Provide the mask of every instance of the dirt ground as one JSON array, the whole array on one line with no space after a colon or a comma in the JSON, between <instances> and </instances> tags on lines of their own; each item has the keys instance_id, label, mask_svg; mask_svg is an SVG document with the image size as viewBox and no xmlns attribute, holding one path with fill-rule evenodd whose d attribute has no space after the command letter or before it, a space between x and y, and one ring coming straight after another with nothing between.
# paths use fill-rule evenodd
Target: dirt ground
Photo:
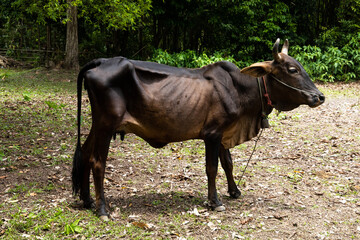
<instances>
[{"instance_id":1,"label":"dirt ground","mask_svg":"<svg viewBox=\"0 0 360 240\"><path fill-rule=\"evenodd\" d=\"M224 171L219 168L217 184L219 194L226 208L225 212L216 212L208 210L204 204L207 194L207 181L205 172L204 147L202 141L190 141L182 143L171 144L162 149L154 149L137 137L126 134L124 142L118 137L111 145L105 180L106 195L112 219L120 225L134 224L149 232L150 238L161 239L360 239L360 117L359 84L319 85L327 97L326 101L322 106L313 109L303 106L290 112L271 115L271 128L264 131L258 143L258 147L240 184L242 195L239 199L232 199L228 197L226 181ZM70 178L71 160L56 164L52 164L47 156L54 153L45 151L42 157L26 157L18 156L18 162L11 167L0 167L0 202L10 201L14 187L29 182L51 183L55 185L55 189L16 199L23 208L30 207L40 198L45 207L52 207L62 202L68 203L68 207L77 211L83 211L76 208L77 200L72 196ZM240 177L254 144L254 139L231 150L234 162L234 173L236 181ZM83 130L84 136L89 132L85 126ZM71 155L73 146L69 146L69 155ZM32 161L37 161L39 165L33 166ZM69 137L74 138L76 130ZM126 233L120 238L128 238Z\"/></svg>"}]
</instances>

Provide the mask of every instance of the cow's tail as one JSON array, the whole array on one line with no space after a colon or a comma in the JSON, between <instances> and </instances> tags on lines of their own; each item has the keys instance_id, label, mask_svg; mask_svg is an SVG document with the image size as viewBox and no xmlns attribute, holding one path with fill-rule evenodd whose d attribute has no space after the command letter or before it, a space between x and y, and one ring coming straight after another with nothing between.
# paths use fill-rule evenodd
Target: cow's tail
<instances>
[{"instance_id":1,"label":"cow's tail","mask_svg":"<svg viewBox=\"0 0 360 240\"><path fill-rule=\"evenodd\" d=\"M78 104L77 119L77 125L78 129L77 134L77 143L76 148L73 159L72 178L72 186L73 194L76 195L80 191L83 179L83 174L85 166L85 165L82 158L81 143L81 106L82 92L82 88L83 80L85 72L100 65L103 60L104 59L98 59L90 62L85 65L80 71L78 75L77 82L77 100Z\"/></svg>"}]
</instances>

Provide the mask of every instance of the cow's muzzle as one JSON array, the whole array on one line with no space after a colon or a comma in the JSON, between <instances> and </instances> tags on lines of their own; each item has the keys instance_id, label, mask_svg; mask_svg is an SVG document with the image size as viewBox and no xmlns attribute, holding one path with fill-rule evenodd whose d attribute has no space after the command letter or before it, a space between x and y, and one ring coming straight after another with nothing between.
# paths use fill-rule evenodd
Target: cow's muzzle
<instances>
[{"instance_id":1,"label":"cow's muzzle","mask_svg":"<svg viewBox=\"0 0 360 240\"><path fill-rule=\"evenodd\" d=\"M314 108L324 103L325 102L325 98L324 94L320 93L313 93L315 94L310 94L310 99L308 100L310 100L308 105L310 106L308 107Z\"/></svg>"}]
</instances>

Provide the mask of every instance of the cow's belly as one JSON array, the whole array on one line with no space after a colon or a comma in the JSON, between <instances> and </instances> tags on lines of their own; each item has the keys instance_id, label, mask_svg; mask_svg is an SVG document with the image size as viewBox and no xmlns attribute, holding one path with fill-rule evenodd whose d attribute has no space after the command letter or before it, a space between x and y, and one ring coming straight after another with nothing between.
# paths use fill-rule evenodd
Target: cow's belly
<instances>
[{"instance_id":1,"label":"cow's belly","mask_svg":"<svg viewBox=\"0 0 360 240\"><path fill-rule=\"evenodd\" d=\"M139 97L136 102L132 102L131 106L129 105L120 127L123 130L127 133L133 133L148 141L151 145L151 142L167 143L199 138L202 129L208 118L210 112L215 108L212 90L212 84L206 81L187 78L183 78L171 79L170 77L167 81L155 82L148 85L145 83L140 91Z\"/></svg>"},{"instance_id":2,"label":"cow's belly","mask_svg":"<svg viewBox=\"0 0 360 240\"><path fill-rule=\"evenodd\" d=\"M146 141L151 145L155 147L161 147L171 142L176 142L183 141L191 139L196 139L200 138L200 133L204 124L205 118L204 116L191 117L191 116L185 118L181 117L177 118L171 114L166 116L161 116L144 111L143 118L135 117L127 112L124 117L122 123L118 126L117 131L122 131L126 133L133 133L142 138Z\"/></svg>"}]
</instances>

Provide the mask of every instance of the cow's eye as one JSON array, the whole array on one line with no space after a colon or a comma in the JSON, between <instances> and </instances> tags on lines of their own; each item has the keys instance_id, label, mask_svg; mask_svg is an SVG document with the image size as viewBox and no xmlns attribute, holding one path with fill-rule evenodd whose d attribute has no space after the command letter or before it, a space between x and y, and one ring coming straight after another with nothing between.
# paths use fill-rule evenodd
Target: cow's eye
<instances>
[{"instance_id":1,"label":"cow's eye","mask_svg":"<svg viewBox=\"0 0 360 240\"><path fill-rule=\"evenodd\" d=\"M289 73L293 74L298 72L297 68L293 67L289 67L289 70L288 68Z\"/></svg>"}]
</instances>

